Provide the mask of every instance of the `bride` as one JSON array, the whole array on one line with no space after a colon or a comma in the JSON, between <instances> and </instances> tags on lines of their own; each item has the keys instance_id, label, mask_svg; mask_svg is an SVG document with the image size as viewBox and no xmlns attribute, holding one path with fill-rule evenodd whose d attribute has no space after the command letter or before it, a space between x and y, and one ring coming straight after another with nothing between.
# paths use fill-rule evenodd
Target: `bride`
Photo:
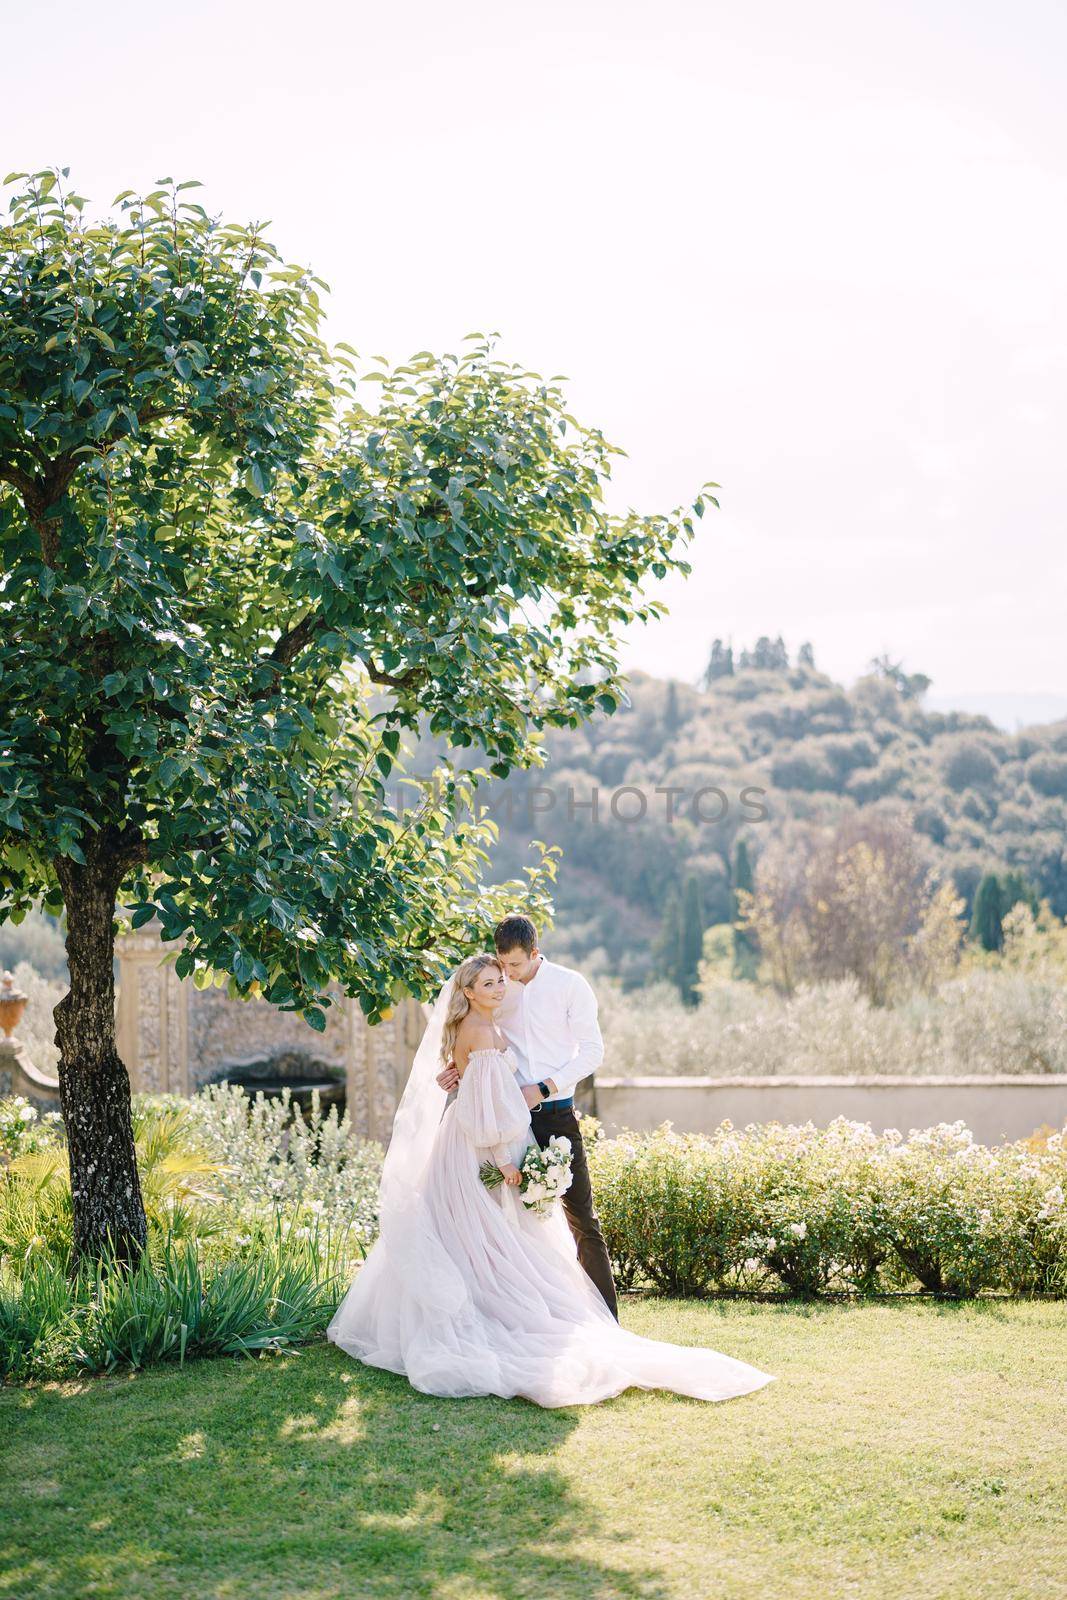
<instances>
[{"instance_id":1,"label":"bride","mask_svg":"<svg viewBox=\"0 0 1067 1600\"><path fill-rule=\"evenodd\" d=\"M599 1401L632 1387L664 1389L713 1401L739 1396L773 1381L772 1376L718 1351L647 1339L621 1328L580 1264L574 1240L558 1201L539 1217L520 1199L520 1163L533 1140L529 1110L515 1076L517 1061L493 1021L508 981L496 956L478 953L463 962L440 992L398 1108L381 1178L379 1235L327 1328L327 1338L359 1361L405 1375L416 1390L440 1396L516 1395L550 1408ZM461 1075L454 1100L447 1105L435 1074L452 1057ZM490 1190L478 1172L487 1159L500 1168L505 1182Z\"/></svg>"}]
</instances>

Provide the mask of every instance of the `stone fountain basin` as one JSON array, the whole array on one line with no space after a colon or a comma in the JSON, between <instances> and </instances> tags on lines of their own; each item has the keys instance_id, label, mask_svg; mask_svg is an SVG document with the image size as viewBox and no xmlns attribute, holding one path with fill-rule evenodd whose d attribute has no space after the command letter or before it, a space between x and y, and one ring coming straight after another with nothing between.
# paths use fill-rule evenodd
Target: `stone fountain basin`
<instances>
[{"instance_id":1,"label":"stone fountain basin","mask_svg":"<svg viewBox=\"0 0 1067 1600\"><path fill-rule=\"evenodd\" d=\"M345 1109L346 1087L345 1081L332 1078L316 1080L299 1077L263 1077L253 1073L228 1072L224 1081L237 1085L252 1099L258 1092L268 1099L280 1099L287 1088L290 1092L293 1103L303 1111L310 1110L313 1091L319 1090L321 1108L325 1114L332 1106L337 1105L339 1114Z\"/></svg>"}]
</instances>

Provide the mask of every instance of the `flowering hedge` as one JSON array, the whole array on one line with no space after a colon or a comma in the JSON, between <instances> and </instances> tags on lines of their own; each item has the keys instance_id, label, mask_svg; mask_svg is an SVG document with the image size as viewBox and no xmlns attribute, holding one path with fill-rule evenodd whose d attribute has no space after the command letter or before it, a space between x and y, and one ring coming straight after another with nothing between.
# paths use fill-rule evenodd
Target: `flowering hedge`
<instances>
[{"instance_id":1,"label":"flowering hedge","mask_svg":"<svg viewBox=\"0 0 1067 1600\"><path fill-rule=\"evenodd\" d=\"M677 1134L667 1122L654 1132L604 1139L592 1118L584 1121L596 1205L621 1287L648 1285L668 1294L773 1290L795 1294L923 1291L960 1297L994 1289L1015 1294L1067 1292L1067 1143L1062 1134L991 1148L976 1144L962 1121L910 1132L875 1134L869 1125L838 1118L827 1129L779 1124L750 1125L741 1132L725 1121L712 1136Z\"/></svg>"},{"instance_id":2,"label":"flowering hedge","mask_svg":"<svg viewBox=\"0 0 1067 1600\"><path fill-rule=\"evenodd\" d=\"M620 1287L648 1286L671 1295L767 1290L799 1295L919 1291L964 1297L991 1289L1015 1294L1067 1292L1067 1141L1061 1134L992 1148L978 1145L960 1121L902 1135L839 1118L830 1127L722 1124L713 1136L677 1134L667 1122L654 1132L606 1139L594 1118L583 1119L596 1202ZM330 1237L354 1265L375 1235L381 1146L352 1136L347 1115L289 1119L289 1106L223 1084L192 1097L136 1096L138 1151L152 1243L195 1238L215 1261L255 1259L282 1228L297 1243ZM42 1255L66 1262L71 1220L60 1120L36 1116L24 1100L0 1101L0 1199L0 1271L19 1276Z\"/></svg>"}]
</instances>

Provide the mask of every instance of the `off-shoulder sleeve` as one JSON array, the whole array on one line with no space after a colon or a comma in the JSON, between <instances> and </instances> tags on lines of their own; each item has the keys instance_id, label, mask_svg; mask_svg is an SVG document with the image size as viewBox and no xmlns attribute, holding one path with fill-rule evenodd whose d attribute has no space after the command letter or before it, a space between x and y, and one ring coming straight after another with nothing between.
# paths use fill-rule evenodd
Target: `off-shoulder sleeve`
<instances>
[{"instance_id":1,"label":"off-shoulder sleeve","mask_svg":"<svg viewBox=\"0 0 1067 1600\"><path fill-rule=\"evenodd\" d=\"M498 1049L473 1050L457 1089L454 1113L459 1125L469 1142L478 1149L489 1150L498 1164L508 1159L508 1146L530 1127L530 1113L512 1068Z\"/></svg>"}]
</instances>

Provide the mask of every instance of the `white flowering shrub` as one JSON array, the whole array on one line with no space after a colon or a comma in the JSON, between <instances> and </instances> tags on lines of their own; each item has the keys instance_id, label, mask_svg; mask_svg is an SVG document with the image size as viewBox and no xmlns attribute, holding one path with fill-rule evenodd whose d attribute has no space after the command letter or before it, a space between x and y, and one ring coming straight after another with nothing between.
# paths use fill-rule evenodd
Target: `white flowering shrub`
<instances>
[{"instance_id":1,"label":"white flowering shrub","mask_svg":"<svg viewBox=\"0 0 1067 1600\"><path fill-rule=\"evenodd\" d=\"M1024 1142L1007 1148L992 1175L990 1214L984 1221L989 1246L996 1254L998 1282L1016 1294L1064 1292L1067 1257L1067 1149L1063 1133L1054 1133L1048 1138L1044 1156Z\"/></svg>"},{"instance_id":2,"label":"white flowering shrub","mask_svg":"<svg viewBox=\"0 0 1067 1600\"><path fill-rule=\"evenodd\" d=\"M727 1280L736 1268L740 1237L755 1227L757 1217L744 1182L743 1164L735 1159L727 1132L713 1138L675 1134L667 1123L656 1134L595 1141L588 1150L597 1209L620 1287L627 1289L643 1279L665 1294L695 1295Z\"/></svg>"},{"instance_id":3,"label":"white flowering shrub","mask_svg":"<svg viewBox=\"0 0 1067 1600\"><path fill-rule=\"evenodd\" d=\"M746 1141L740 1144L731 1129L719 1145L744 1169L744 1179L756 1217L753 1233L740 1241L744 1256L740 1281L751 1275L753 1262L760 1262L767 1275L793 1293L807 1296L831 1290L874 1291L879 1285L879 1272L888 1251L878 1232L874 1204L878 1189L878 1138L867 1125L840 1118L822 1133L809 1123L800 1128L771 1124L746 1130Z\"/></svg>"},{"instance_id":4,"label":"white flowering shrub","mask_svg":"<svg viewBox=\"0 0 1067 1600\"><path fill-rule=\"evenodd\" d=\"M882 1165L882 1180L874 1201L880 1234L891 1244L900 1276L916 1279L923 1288L934 1293L967 1296L997 1285L998 1271L993 1205L994 1175L1002 1158L998 1151L975 1143L969 1131L961 1121L912 1132L907 1140L892 1144Z\"/></svg>"},{"instance_id":5,"label":"white flowering shrub","mask_svg":"<svg viewBox=\"0 0 1067 1600\"><path fill-rule=\"evenodd\" d=\"M229 1219L251 1241L259 1224L270 1223L274 1213L298 1217L298 1225L312 1233L317 1226L346 1232L356 1246L368 1244L377 1232L377 1194L383 1151L377 1142L353 1137L348 1112L339 1118L335 1106L324 1117L316 1090L307 1119L293 1114L288 1089L278 1099L256 1094L252 1100L236 1085L213 1083L182 1104L188 1107L190 1134L220 1168L216 1186Z\"/></svg>"},{"instance_id":6,"label":"white flowering shrub","mask_svg":"<svg viewBox=\"0 0 1067 1600\"><path fill-rule=\"evenodd\" d=\"M1067 1152L1062 1134L989 1149L976 1144L962 1123L876 1135L869 1125L838 1117L826 1130L812 1125L751 1125L740 1131L725 1121L712 1136L676 1134L668 1122L652 1133L590 1139L587 1146L597 1209L621 1288L644 1284L671 1295L767 1289L807 1296L830 1292L868 1293L913 1290L970 1297L987 1288L1010 1293L1067 1293Z\"/></svg>"},{"instance_id":7,"label":"white flowering shrub","mask_svg":"<svg viewBox=\"0 0 1067 1600\"><path fill-rule=\"evenodd\" d=\"M0 1100L0 1160L8 1162L26 1154L54 1147L60 1141L62 1120L58 1112L47 1112L42 1115L32 1103L22 1096L8 1096Z\"/></svg>"}]
</instances>

